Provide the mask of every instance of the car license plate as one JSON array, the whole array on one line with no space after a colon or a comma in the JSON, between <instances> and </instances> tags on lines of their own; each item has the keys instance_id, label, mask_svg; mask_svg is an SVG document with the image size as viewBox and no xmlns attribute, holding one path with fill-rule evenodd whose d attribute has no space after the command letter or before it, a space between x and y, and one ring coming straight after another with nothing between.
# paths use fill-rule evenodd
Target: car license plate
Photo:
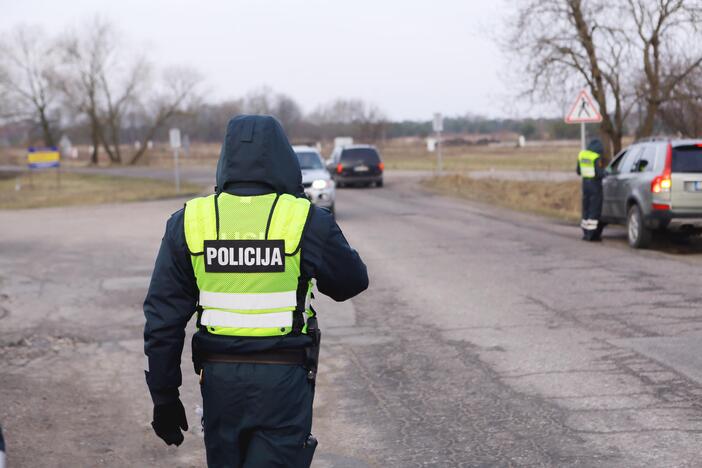
<instances>
[{"instance_id":1,"label":"car license plate","mask_svg":"<svg viewBox=\"0 0 702 468\"><path fill-rule=\"evenodd\" d=\"M360 166L356 166L354 169L355 172L366 172L369 170L368 166L362 165Z\"/></svg>"}]
</instances>

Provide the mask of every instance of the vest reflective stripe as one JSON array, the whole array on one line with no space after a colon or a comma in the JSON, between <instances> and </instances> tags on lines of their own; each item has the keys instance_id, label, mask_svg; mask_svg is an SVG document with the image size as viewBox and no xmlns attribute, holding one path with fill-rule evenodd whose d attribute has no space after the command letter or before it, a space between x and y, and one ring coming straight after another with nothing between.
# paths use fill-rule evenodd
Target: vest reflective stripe
<instances>
[{"instance_id":1,"label":"vest reflective stripe","mask_svg":"<svg viewBox=\"0 0 702 468\"><path fill-rule=\"evenodd\" d=\"M306 282L307 291L300 290L306 284L300 284L301 268L301 241L311 206L309 200L286 194L278 195L274 193L254 196L241 196L225 193L202 197L186 202L184 231L200 295L198 306L200 311L199 324L202 331L218 335L231 336L269 337L289 334L292 330L294 311L299 307L310 317L313 313L309 307L311 291L311 281ZM284 270L275 272L231 272L205 271L204 242L212 240L226 241L249 240L284 240ZM306 333L306 324L301 331Z\"/></svg>"},{"instance_id":2,"label":"vest reflective stripe","mask_svg":"<svg viewBox=\"0 0 702 468\"><path fill-rule=\"evenodd\" d=\"M583 178L594 178L596 175L596 171L595 167L597 160L601 156L594 152L588 150L584 150L579 153L578 158L580 173Z\"/></svg>"},{"instance_id":3,"label":"vest reflective stripe","mask_svg":"<svg viewBox=\"0 0 702 468\"><path fill-rule=\"evenodd\" d=\"M596 220L583 219L581 222L581 228L585 230L595 230L598 228L599 222L600 221Z\"/></svg>"},{"instance_id":4,"label":"vest reflective stripe","mask_svg":"<svg viewBox=\"0 0 702 468\"><path fill-rule=\"evenodd\" d=\"M221 310L205 309L202 313L200 321L202 325L229 328L271 328L292 327L293 311L259 314L246 314Z\"/></svg>"},{"instance_id":5,"label":"vest reflective stripe","mask_svg":"<svg viewBox=\"0 0 702 468\"><path fill-rule=\"evenodd\" d=\"M296 291L277 292L269 293L232 293L200 291L199 304L204 308L209 307L222 309L241 310L260 310L286 308L294 309L297 303L297 298Z\"/></svg>"}]
</instances>

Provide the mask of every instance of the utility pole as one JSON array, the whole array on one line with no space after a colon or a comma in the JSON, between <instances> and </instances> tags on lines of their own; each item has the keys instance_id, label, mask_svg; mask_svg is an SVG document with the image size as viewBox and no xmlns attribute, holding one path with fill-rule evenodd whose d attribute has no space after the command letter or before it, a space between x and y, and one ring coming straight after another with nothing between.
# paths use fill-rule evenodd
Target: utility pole
<instances>
[{"instance_id":1,"label":"utility pole","mask_svg":"<svg viewBox=\"0 0 702 468\"><path fill-rule=\"evenodd\" d=\"M174 152L174 173L176 193L179 194L180 192L180 183L179 160L179 149L181 146L181 136L179 128L173 128L169 130L169 135L170 145Z\"/></svg>"},{"instance_id":2,"label":"utility pole","mask_svg":"<svg viewBox=\"0 0 702 468\"><path fill-rule=\"evenodd\" d=\"M441 134L443 130L443 117L441 113L435 113L433 119L433 129L436 134L437 156L437 173L441 175L443 172L442 147Z\"/></svg>"}]
</instances>

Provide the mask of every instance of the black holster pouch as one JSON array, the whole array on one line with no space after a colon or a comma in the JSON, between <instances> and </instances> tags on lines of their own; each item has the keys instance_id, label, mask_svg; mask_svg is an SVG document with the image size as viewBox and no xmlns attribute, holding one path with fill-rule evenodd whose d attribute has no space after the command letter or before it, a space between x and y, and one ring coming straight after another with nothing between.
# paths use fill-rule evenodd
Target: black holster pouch
<instances>
[{"instance_id":1,"label":"black holster pouch","mask_svg":"<svg viewBox=\"0 0 702 468\"><path fill-rule=\"evenodd\" d=\"M315 382L317 373L321 339L321 332L318 326L316 315L315 316L309 317L307 321L307 333L311 340L311 344L305 348L305 368L307 371L307 377L311 384Z\"/></svg>"},{"instance_id":2,"label":"black holster pouch","mask_svg":"<svg viewBox=\"0 0 702 468\"><path fill-rule=\"evenodd\" d=\"M194 334L191 342L192 354L192 358L195 374L199 375L202 368L202 360L201 356L202 354L199 350L196 343L195 336ZM200 331L201 327L200 320L203 309L199 304L196 308L196 329Z\"/></svg>"},{"instance_id":3,"label":"black holster pouch","mask_svg":"<svg viewBox=\"0 0 702 468\"><path fill-rule=\"evenodd\" d=\"M198 351L194 336L192 342L192 358L195 374L199 375L202 368L202 361L201 357L202 353Z\"/></svg>"},{"instance_id":4,"label":"black holster pouch","mask_svg":"<svg viewBox=\"0 0 702 468\"><path fill-rule=\"evenodd\" d=\"M295 463L295 468L310 468L313 458L318 442L316 438L311 434L309 434L304 443L302 449L299 454Z\"/></svg>"}]
</instances>

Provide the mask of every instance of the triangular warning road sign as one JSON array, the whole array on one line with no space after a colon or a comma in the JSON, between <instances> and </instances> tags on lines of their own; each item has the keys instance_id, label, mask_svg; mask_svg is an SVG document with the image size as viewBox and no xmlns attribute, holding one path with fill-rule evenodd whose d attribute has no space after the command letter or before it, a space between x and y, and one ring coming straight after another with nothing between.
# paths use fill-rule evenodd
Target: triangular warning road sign
<instances>
[{"instance_id":1,"label":"triangular warning road sign","mask_svg":"<svg viewBox=\"0 0 702 468\"><path fill-rule=\"evenodd\" d=\"M600 113L589 94L584 88L580 92L576 100L572 106L570 112L566 115L565 122L569 124L586 123L597 123L602 121L602 117Z\"/></svg>"}]
</instances>

